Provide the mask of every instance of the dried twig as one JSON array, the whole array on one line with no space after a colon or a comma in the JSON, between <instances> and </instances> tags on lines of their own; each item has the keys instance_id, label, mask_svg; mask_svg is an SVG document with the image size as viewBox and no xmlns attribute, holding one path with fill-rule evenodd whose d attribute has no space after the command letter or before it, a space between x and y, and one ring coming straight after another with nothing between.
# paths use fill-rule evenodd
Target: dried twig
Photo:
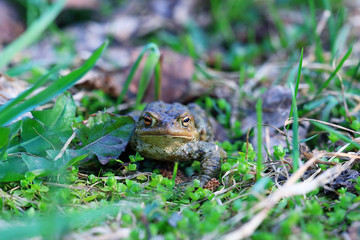
<instances>
[{"instance_id":1,"label":"dried twig","mask_svg":"<svg viewBox=\"0 0 360 240\"><path fill-rule=\"evenodd\" d=\"M66 142L63 147L59 153L54 159L54 161L55 161L61 158L71 142L74 138L75 138L76 134L74 131L73 133L70 137Z\"/></svg>"}]
</instances>

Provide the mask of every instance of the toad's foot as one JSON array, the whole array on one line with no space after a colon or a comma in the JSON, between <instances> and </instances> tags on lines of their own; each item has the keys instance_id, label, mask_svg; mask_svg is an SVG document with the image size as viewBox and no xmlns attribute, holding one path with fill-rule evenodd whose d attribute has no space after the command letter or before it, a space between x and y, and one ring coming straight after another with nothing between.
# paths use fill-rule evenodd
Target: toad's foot
<instances>
[{"instance_id":1,"label":"toad's foot","mask_svg":"<svg viewBox=\"0 0 360 240\"><path fill-rule=\"evenodd\" d=\"M218 147L215 143L199 141L199 142L190 143L186 144L186 148L183 149L184 153L186 154L189 159L199 160L201 163L201 173L198 178L200 181L200 186L204 185L213 178L218 178L220 173L221 167L221 163L227 160L227 154L222 148Z\"/></svg>"}]
</instances>

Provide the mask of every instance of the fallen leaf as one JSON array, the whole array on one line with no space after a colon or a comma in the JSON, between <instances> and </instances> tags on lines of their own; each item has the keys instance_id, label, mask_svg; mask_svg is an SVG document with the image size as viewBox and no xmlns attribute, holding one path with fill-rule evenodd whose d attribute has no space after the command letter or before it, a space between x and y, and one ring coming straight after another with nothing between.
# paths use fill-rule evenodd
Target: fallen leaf
<instances>
[{"instance_id":1,"label":"fallen leaf","mask_svg":"<svg viewBox=\"0 0 360 240\"><path fill-rule=\"evenodd\" d=\"M191 80L195 70L194 63L190 57L178 54L168 49L161 49L162 60L161 71L161 100L168 102L181 102L185 97L188 91ZM138 86L143 66L144 61L142 61L141 68L135 73L134 79L130 86L128 96L135 97L138 91ZM143 101L150 102L154 100L154 81L152 80L149 85ZM137 56L137 53L133 55L133 62ZM130 68L126 71L129 72Z\"/></svg>"},{"instance_id":2,"label":"fallen leaf","mask_svg":"<svg viewBox=\"0 0 360 240\"><path fill-rule=\"evenodd\" d=\"M27 88L28 84L26 81L21 80L14 78L8 76L0 73L0 105L4 104L10 100L16 97Z\"/></svg>"},{"instance_id":3,"label":"fallen leaf","mask_svg":"<svg viewBox=\"0 0 360 240\"><path fill-rule=\"evenodd\" d=\"M172 102L181 101L185 99L189 89L190 82L194 73L195 69L193 60L190 57L179 54L168 49L161 49L162 58L161 79L161 90L162 94L161 99L166 102ZM109 49L110 53L113 50L117 52L122 58L122 64L127 64L126 68L117 71L108 72L104 71L94 70L85 75L80 82L83 86L93 89L93 88L100 89L109 94L115 97L118 97L121 91L131 67L140 53L141 48L136 48L131 50L124 50L122 51L118 48L114 49ZM126 98L128 101L135 99L138 90L138 86L145 59L143 59L140 64L130 85ZM154 81L151 80L145 95L144 97L144 101L150 102L154 100ZM116 57L116 54L110 54L111 57ZM110 59L110 61L114 61L115 59ZM106 56L109 57L109 52Z\"/></svg>"},{"instance_id":4,"label":"fallen leaf","mask_svg":"<svg viewBox=\"0 0 360 240\"><path fill-rule=\"evenodd\" d=\"M273 147L281 145L286 149L287 145L286 138L275 129L271 127L279 128L283 127L286 120L289 116L292 102L291 89L280 86L274 86L264 93L262 97L262 123L273 127L263 126L262 129L262 141L271 155L274 152ZM250 141L256 150L257 148L257 130L254 124L257 123L257 116L255 110L252 110L242 122L241 129L242 127L242 132L246 133L251 126L254 127L255 136L251 138ZM306 136L310 124L307 122L302 122L299 126L299 138L303 140ZM288 133L288 137L292 137L292 133L290 130ZM262 152L264 157L267 155L264 149Z\"/></svg>"},{"instance_id":5,"label":"fallen leaf","mask_svg":"<svg viewBox=\"0 0 360 240\"><path fill-rule=\"evenodd\" d=\"M275 127L282 127L285 121L289 116L291 107L292 99L291 94L291 90L282 86L274 86L265 92L262 97L262 111L263 111L262 115L263 119L262 123L271 125ZM252 110L242 122L241 128L243 132L246 132L251 125L257 122L257 118L255 110Z\"/></svg>"}]
</instances>

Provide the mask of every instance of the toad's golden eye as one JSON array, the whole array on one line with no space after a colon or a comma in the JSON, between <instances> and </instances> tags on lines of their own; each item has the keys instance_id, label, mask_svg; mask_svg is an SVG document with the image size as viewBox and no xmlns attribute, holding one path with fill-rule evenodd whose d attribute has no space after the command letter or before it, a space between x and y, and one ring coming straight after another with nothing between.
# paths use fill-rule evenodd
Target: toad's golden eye
<instances>
[{"instance_id":1,"label":"toad's golden eye","mask_svg":"<svg viewBox=\"0 0 360 240\"><path fill-rule=\"evenodd\" d=\"M184 127L187 127L189 125L190 121L190 117L186 115L186 116L182 118L181 122Z\"/></svg>"},{"instance_id":2,"label":"toad's golden eye","mask_svg":"<svg viewBox=\"0 0 360 240\"><path fill-rule=\"evenodd\" d=\"M144 118L144 124L147 126L151 126L152 124L152 118L149 116L145 115Z\"/></svg>"}]
</instances>

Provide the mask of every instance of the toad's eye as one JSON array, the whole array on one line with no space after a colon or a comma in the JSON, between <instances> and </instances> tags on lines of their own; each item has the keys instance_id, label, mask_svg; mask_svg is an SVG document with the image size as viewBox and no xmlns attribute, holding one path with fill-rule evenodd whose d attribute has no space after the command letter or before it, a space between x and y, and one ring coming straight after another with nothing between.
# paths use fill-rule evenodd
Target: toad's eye
<instances>
[{"instance_id":1,"label":"toad's eye","mask_svg":"<svg viewBox=\"0 0 360 240\"><path fill-rule=\"evenodd\" d=\"M184 116L186 117L183 117L181 122L184 127L187 127L189 125L190 121L190 117L188 116Z\"/></svg>"},{"instance_id":2,"label":"toad's eye","mask_svg":"<svg viewBox=\"0 0 360 240\"><path fill-rule=\"evenodd\" d=\"M145 114L144 119L144 124L147 126L151 126L152 125L152 121L153 121L151 117L150 116L146 116Z\"/></svg>"}]
</instances>

